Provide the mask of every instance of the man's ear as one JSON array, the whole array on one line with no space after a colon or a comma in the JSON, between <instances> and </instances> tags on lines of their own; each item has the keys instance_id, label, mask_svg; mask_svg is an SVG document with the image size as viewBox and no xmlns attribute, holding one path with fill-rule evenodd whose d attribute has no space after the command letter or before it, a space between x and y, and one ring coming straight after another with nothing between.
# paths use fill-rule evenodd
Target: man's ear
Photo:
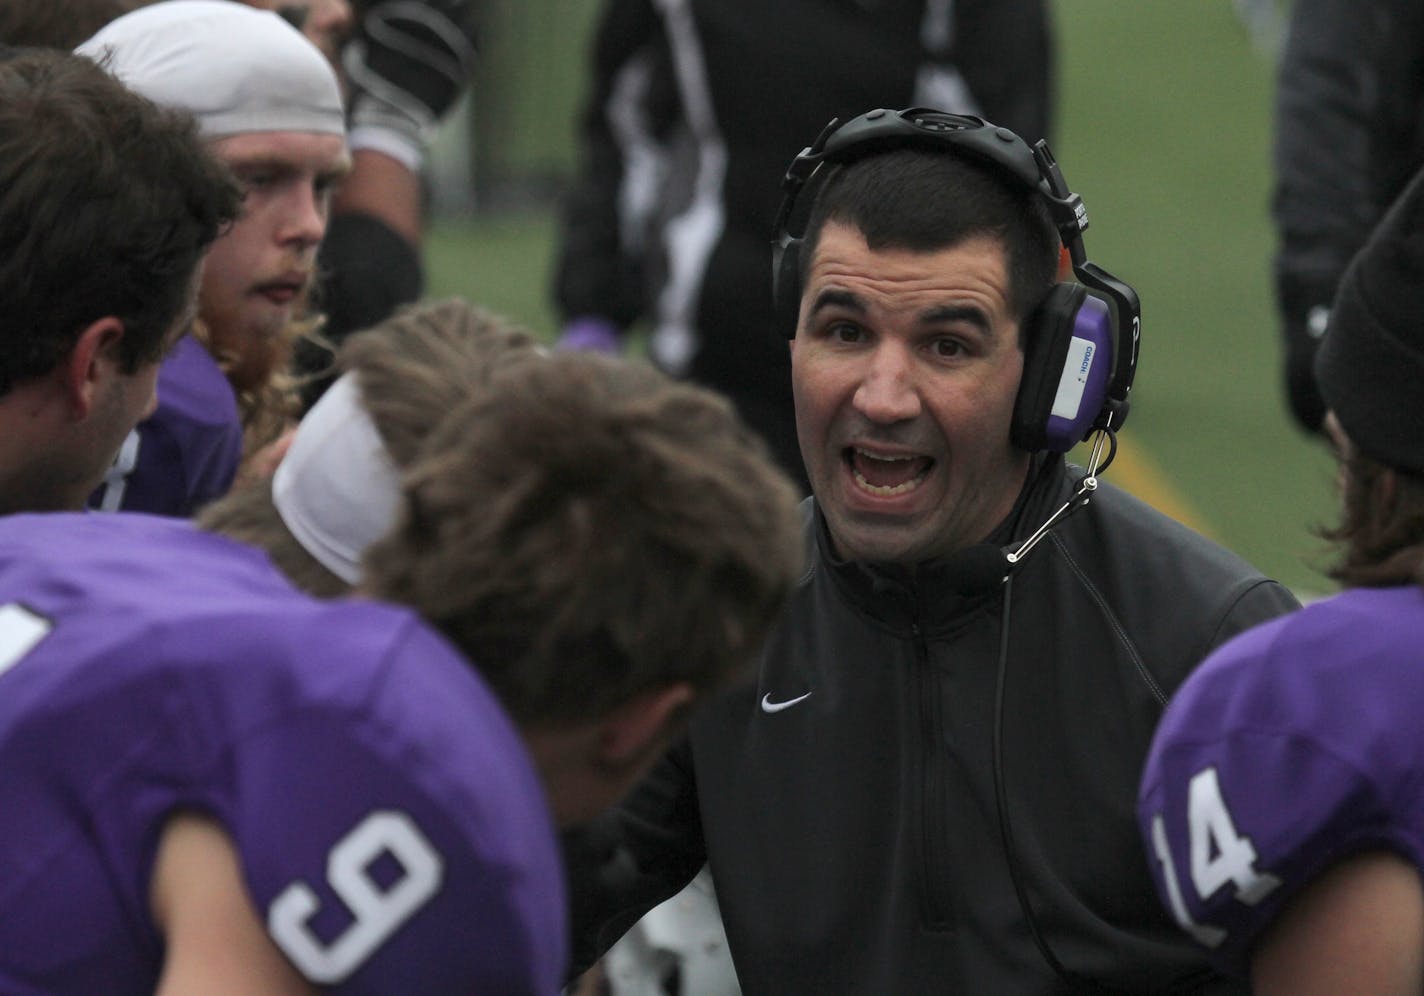
<instances>
[{"instance_id":1,"label":"man's ear","mask_svg":"<svg viewBox=\"0 0 1424 996\"><path fill-rule=\"evenodd\" d=\"M123 321L113 316L107 316L92 323L83 329L67 358L61 363L59 372L65 397L75 418L82 419L91 414L97 398L99 385L115 373L119 365L118 347L124 333Z\"/></svg>"},{"instance_id":2,"label":"man's ear","mask_svg":"<svg viewBox=\"0 0 1424 996\"><path fill-rule=\"evenodd\" d=\"M689 683L679 682L645 691L618 706L599 721L597 748L599 762L612 766L623 766L640 761L652 751L659 751L682 729L697 695Z\"/></svg>"}]
</instances>

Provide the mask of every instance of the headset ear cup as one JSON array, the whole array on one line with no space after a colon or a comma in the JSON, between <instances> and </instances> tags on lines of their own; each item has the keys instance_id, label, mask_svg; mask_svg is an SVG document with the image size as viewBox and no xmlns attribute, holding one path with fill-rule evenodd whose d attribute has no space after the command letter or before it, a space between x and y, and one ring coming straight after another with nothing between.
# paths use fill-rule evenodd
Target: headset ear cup
<instances>
[{"instance_id":1,"label":"headset ear cup","mask_svg":"<svg viewBox=\"0 0 1424 996\"><path fill-rule=\"evenodd\" d=\"M1011 425L1011 441L1022 450L1035 451L1050 448L1049 421L1073 334L1077 312L1087 295L1085 287L1072 283L1060 283L1053 286L1027 320L1023 335L1025 346L1024 366Z\"/></svg>"},{"instance_id":2,"label":"headset ear cup","mask_svg":"<svg viewBox=\"0 0 1424 996\"><path fill-rule=\"evenodd\" d=\"M799 318L800 296L800 253L802 239L787 237L774 245L773 274L773 304L777 326L788 340L795 337Z\"/></svg>"}]
</instances>

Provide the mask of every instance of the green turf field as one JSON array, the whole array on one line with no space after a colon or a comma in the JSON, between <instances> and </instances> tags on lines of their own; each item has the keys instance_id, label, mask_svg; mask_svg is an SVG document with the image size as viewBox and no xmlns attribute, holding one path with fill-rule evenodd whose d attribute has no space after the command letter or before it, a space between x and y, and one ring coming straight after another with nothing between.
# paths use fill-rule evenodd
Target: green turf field
<instances>
[{"instance_id":1,"label":"green turf field","mask_svg":"<svg viewBox=\"0 0 1424 996\"><path fill-rule=\"evenodd\" d=\"M1332 513L1331 462L1321 447L1306 440L1286 420L1278 383L1275 322L1268 279L1272 238L1268 214L1271 65L1252 46L1226 0L1060 0L1056 7L1060 39L1061 117L1055 151L1070 184L1083 195L1093 224L1085 239L1091 257L1139 289L1144 311L1141 361L1123 464L1107 474L1185 517L1296 589L1321 592L1326 586L1312 568L1322 549L1307 529ZM548 333L553 322L545 295L553 229L548 213L437 222L428 252L432 292L464 294Z\"/></svg>"}]
</instances>

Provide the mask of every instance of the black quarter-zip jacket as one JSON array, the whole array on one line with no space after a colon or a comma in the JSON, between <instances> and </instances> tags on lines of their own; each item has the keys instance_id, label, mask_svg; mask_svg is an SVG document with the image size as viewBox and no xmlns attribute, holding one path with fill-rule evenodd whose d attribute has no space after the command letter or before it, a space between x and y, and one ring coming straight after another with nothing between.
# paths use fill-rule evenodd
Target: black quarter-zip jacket
<instances>
[{"instance_id":1,"label":"black quarter-zip jacket","mask_svg":"<svg viewBox=\"0 0 1424 996\"><path fill-rule=\"evenodd\" d=\"M994 777L995 695L1005 600L1011 610L1004 686L1002 774L1017 862L1038 927L1065 968L1110 991L1236 992L1245 986L1215 977L1156 900L1132 811L1141 767L1165 699L1212 647L1245 628L1298 606L1291 594L1230 553L1106 483L1086 507L1059 525L1030 556L1009 587L971 598L953 594L953 560L896 573L835 559L820 515L808 500L809 568L766 648L757 681L719 699L699 715L686 742L669 756L617 813L617 832L642 874L617 901L576 878L575 946L587 957L709 861L741 985L748 994L1054 993L1071 991L1039 955L1016 897L1001 835ZM1043 464L996 541L1022 539L1069 496L1079 476L1057 458Z\"/></svg>"}]
</instances>

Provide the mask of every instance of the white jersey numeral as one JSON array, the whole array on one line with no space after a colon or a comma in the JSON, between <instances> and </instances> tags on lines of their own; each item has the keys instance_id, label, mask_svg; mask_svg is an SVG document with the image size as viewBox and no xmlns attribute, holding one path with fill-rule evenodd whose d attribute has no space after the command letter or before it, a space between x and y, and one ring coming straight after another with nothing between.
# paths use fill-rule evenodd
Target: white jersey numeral
<instances>
[{"instance_id":1,"label":"white jersey numeral","mask_svg":"<svg viewBox=\"0 0 1424 996\"><path fill-rule=\"evenodd\" d=\"M0 675L2 675L27 655L53 628L51 621L18 604L9 603L0 606Z\"/></svg>"},{"instance_id":2,"label":"white jersey numeral","mask_svg":"<svg viewBox=\"0 0 1424 996\"><path fill-rule=\"evenodd\" d=\"M1248 905L1255 905L1280 884L1276 876L1256 871L1257 852L1249 838L1239 834L1222 797L1216 768L1210 767L1196 773L1189 784L1188 813L1191 874L1198 895L1203 901L1230 882L1236 886L1236 899Z\"/></svg>"},{"instance_id":3,"label":"white jersey numeral","mask_svg":"<svg viewBox=\"0 0 1424 996\"><path fill-rule=\"evenodd\" d=\"M1210 766L1194 775L1188 785L1188 838L1191 879L1198 896L1203 902L1228 884L1235 885L1235 899L1248 905L1256 905L1281 884L1277 876L1256 870L1257 853L1249 838L1238 833L1222 796L1216 769ZM1153 848L1163 871L1163 880L1170 907L1180 926L1208 947L1216 947L1226 938L1226 932L1218 927L1199 924L1192 919L1184 901L1166 833L1164 817L1159 813L1153 819L1151 827Z\"/></svg>"},{"instance_id":4,"label":"white jersey numeral","mask_svg":"<svg viewBox=\"0 0 1424 996\"><path fill-rule=\"evenodd\" d=\"M440 888L444 868L440 855L405 812L375 810L335 844L327 860L327 881L354 918L352 924L328 944L315 937L307 924L320 905L316 895L304 881L293 882L276 897L269 908L268 928L276 943L310 980L324 985L340 982L357 969ZM384 890L369 875L372 864L387 855L401 866L401 876Z\"/></svg>"},{"instance_id":5,"label":"white jersey numeral","mask_svg":"<svg viewBox=\"0 0 1424 996\"><path fill-rule=\"evenodd\" d=\"M1226 938L1226 932L1220 928L1198 924L1191 917L1184 903L1166 835L1163 817L1160 813L1154 817L1152 824L1152 839L1156 856L1162 868L1164 883L1170 907L1179 925L1206 947L1215 948Z\"/></svg>"}]
</instances>

